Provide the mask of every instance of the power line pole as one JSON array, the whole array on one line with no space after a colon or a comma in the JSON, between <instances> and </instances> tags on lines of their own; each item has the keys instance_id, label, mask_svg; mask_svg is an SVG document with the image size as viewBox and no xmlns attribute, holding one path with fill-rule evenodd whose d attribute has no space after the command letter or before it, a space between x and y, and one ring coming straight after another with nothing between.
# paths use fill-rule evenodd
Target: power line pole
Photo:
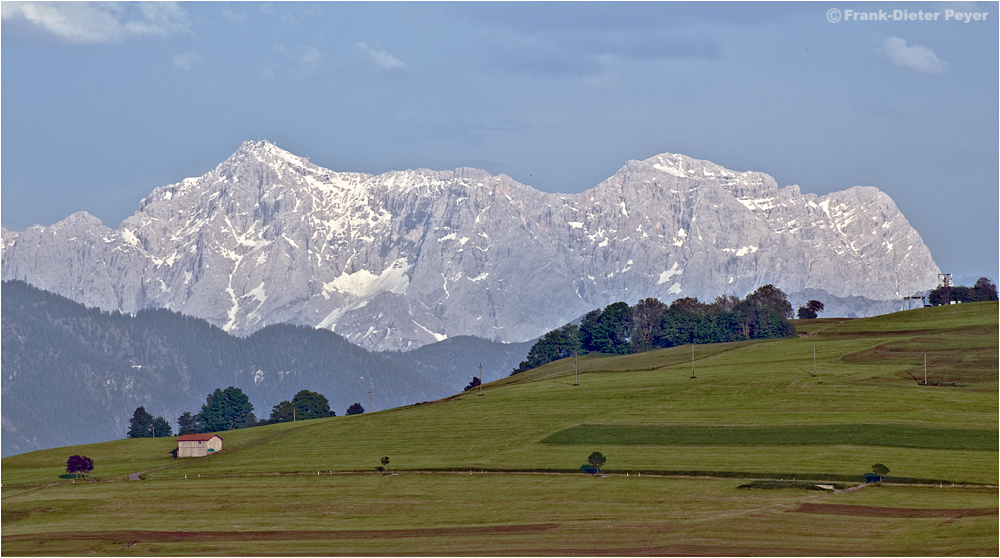
<instances>
[{"instance_id":1,"label":"power line pole","mask_svg":"<svg viewBox=\"0 0 1000 558\"><path fill-rule=\"evenodd\" d=\"M479 396L483 395L482 389L483 391L482 383L483 385L483 382L482 363L479 363L479 381L480 379L479 388Z\"/></svg>"},{"instance_id":2,"label":"power line pole","mask_svg":"<svg viewBox=\"0 0 1000 558\"><path fill-rule=\"evenodd\" d=\"M924 366L924 385L926 386L928 385L927 380L927 364L926 353L923 354Z\"/></svg>"},{"instance_id":3,"label":"power line pole","mask_svg":"<svg viewBox=\"0 0 1000 558\"><path fill-rule=\"evenodd\" d=\"M578 386L579 385L578 378L578 367L577 354L578 353L574 352L574 371L575 377L574 386Z\"/></svg>"},{"instance_id":4,"label":"power line pole","mask_svg":"<svg viewBox=\"0 0 1000 558\"><path fill-rule=\"evenodd\" d=\"M694 344L692 340L691 347L691 353L692 373L691 377L692 379L696 378L695 373L695 359Z\"/></svg>"}]
</instances>

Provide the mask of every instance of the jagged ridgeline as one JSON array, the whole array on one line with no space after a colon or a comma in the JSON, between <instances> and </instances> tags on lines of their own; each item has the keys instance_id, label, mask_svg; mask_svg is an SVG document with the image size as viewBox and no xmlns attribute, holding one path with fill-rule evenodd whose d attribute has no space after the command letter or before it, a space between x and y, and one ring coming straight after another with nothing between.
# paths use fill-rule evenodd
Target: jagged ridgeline
<instances>
[{"instance_id":1,"label":"jagged ridgeline","mask_svg":"<svg viewBox=\"0 0 1000 558\"><path fill-rule=\"evenodd\" d=\"M3 232L2 279L21 280L96 308L134 313L144 308L165 308L201 318L235 335L246 336L273 323L295 323L332 330L358 345L375 350L407 350L461 335L506 342L529 341L596 308L653 296L667 303L678 298L744 295L769 282L787 293L794 306L808 299L823 299L827 316L868 316L899 309L899 298L935 287L939 271L923 241L888 196L874 187L858 186L821 196L801 192L797 185L781 187L765 172L730 170L711 162L668 153L629 162L604 182L575 194L544 193L507 177L465 167L451 171L409 170L374 175L328 170L266 142L246 142L231 157L206 174L156 189L114 230L83 211L51 226Z\"/></svg>"},{"instance_id":2,"label":"jagged ridgeline","mask_svg":"<svg viewBox=\"0 0 1000 558\"><path fill-rule=\"evenodd\" d=\"M584 316L578 325L572 323L547 333L532 346L525 361L521 362L511 375L517 374L572 355L593 352L612 354L628 354L687 344L721 343L744 340L778 338L795 334L795 327L788 321L792 316L792 307L783 291L771 285L764 285L743 299L731 296L719 296L710 304L703 303L694 298L675 299L669 306L655 298L644 299L631 307L624 302L617 302L602 309L595 309Z\"/></svg>"}]
</instances>

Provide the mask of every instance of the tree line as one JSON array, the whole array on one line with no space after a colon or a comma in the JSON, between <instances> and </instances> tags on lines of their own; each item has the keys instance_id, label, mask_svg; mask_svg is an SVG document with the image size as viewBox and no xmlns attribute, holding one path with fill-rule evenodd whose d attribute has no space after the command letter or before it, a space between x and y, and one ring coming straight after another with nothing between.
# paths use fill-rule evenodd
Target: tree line
<instances>
[{"instance_id":1,"label":"tree line","mask_svg":"<svg viewBox=\"0 0 1000 558\"><path fill-rule=\"evenodd\" d=\"M744 299L728 295L719 296L711 303L704 303L693 297L676 299L669 306L655 298L645 298L632 307L624 302L616 302L603 309L595 309L584 316L579 325L568 324L547 333L532 346L527 357L510 375L516 374L568 356L593 352L612 354L629 354L693 343L698 344L784 337L795 333L795 327L788 321L794 314L784 292L769 283L759 288Z\"/></svg>"},{"instance_id":2,"label":"tree line","mask_svg":"<svg viewBox=\"0 0 1000 558\"><path fill-rule=\"evenodd\" d=\"M928 303L933 306L949 304L954 301L964 303L973 302L998 301L998 293L996 285L987 277L980 277L972 287L945 284L937 287L928 294Z\"/></svg>"},{"instance_id":3,"label":"tree line","mask_svg":"<svg viewBox=\"0 0 1000 558\"><path fill-rule=\"evenodd\" d=\"M198 413L185 412L177 419L178 435L215 432L272 424L337 416L330 408L328 399L322 394L303 389L289 401L282 401L273 407L269 419L258 420L253 411L253 406L248 397L241 389L231 386L224 389L217 389L207 396L205 404ZM171 425L162 417L153 417L141 406L134 411L127 436L133 438L168 437L173 435ZM347 410L347 415L360 414L365 412L360 403L354 403Z\"/></svg>"}]
</instances>

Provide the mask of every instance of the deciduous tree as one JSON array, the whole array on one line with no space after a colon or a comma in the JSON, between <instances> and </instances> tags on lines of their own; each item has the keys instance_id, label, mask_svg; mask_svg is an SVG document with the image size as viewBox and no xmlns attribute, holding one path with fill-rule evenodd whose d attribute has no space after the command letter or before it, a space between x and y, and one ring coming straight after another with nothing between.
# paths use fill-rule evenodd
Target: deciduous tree
<instances>
[{"instance_id":1,"label":"deciduous tree","mask_svg":"<svg viewBox=\"0 0 1000 558\"><path fill-rule=\"evenodd\" d=\"M888 474L890 470L887 466L881 463L877 463L872 466L873 471L879 478L879 482L881 482L882 478Z\"/></svg>"},{"instance_id":2,"label":"deciduous tree","mask_svg":"<svg viewBox=\"0 0 1000 558\"><path fill-rule=\"evenodd\" d=\"M336 414L330 410L329 400L320 393L306 390L301 390L292 398L291 405L295 408L296 419L301 420L330 417Z\"/></svg>"},{"instance_id":3,"label":"deciduous tree","mask_svg":"<svg viewBox=\"0 0 1000 558\"><path fill-rule=\"evenodd\" d=\"M668 307L657 298L647 298L638 302L633 309L631 344L631 352L641 352L650 350L656 347L661 331L661 320Z\"/></svg>"},{"instance_id":4,"label":"deciduous tree","mask_svg":"<svg viewBox=\"0 0 1000 558\"><path fill-rule=\"evenodd\" d=\"M805 305L798 308L797 315L798 319L814 319L818 317L818 313L823 312L824 306L822 302L815 300L810 300Z\"/></svg>"},{"instance_id":5,"label":"deciduous tree","mask_svg":"<svg viewBox=\"0 0 1000 558\"><path fill-rule=\"evenodd\" d=\"M597 469L598 475L601 467L606 463L606 457L602 453L595 451L588 458L587 462Z\"/></svg>"},{"instance_id":6,"label":"deciduous tree","mask_svg":"<svg viewBox=\"0 0 1000 558\"><path fill-rule=\"evenodd\" d=\"M94 467L93 460L85 456L77 455L73 455L68 458L66 466L66 470L68 473L81 474L86 474L92 471Z\"/></svg>"}]
</instances>

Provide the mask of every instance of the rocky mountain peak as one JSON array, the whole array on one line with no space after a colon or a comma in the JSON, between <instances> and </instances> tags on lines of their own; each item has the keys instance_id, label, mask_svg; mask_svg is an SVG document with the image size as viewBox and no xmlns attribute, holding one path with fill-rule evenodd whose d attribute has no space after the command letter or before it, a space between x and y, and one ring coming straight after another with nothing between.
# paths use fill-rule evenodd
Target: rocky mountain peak
<instances>
[{"instance_id":1,"label":"rocky mountain peak","mask_svg":"<svg viewBox=\"0 0 1000 558\"><path fill-rule=\"evenodd\" d=\"M654 169L675 177L693 180L708 180L717 182L738 198L753 197L759 197L772 194L778 189L778 185L771 176L765 173L754 171L734 171L709 161L696 159L682 155L669 153L665 153L642 161Z\"/></svg>"},{"instance_id":2,"label":"rocky mountain peak","mask_svg":"<svg viewBox=\"0 0 1000 558\"><path fill-rule=\"evenodd\" d=\"M654 296L666 302L686 295L710 300L721 294L742 296L769 282L790 293L819 288L834 296L888 300L934 286L938 270L925 246L889 197L873 188L855 188L822 196L801 195L797 187L780 188L767 173L732 171L710 162L669 153L629 163L601 185L574 195L546 194L503 176L476 169L394 171L380 175L330 171L266 142L246 142L228 159L207 174L154 190L116 231L81 213L53 226L3 233L3 279L20 279L90 305L130 312L153 305L200 317L242 336L273 323L289 322L331 329L368 348L407 349L461 334L507 341L528 340L600 306Z\"/></svg>"}]
</instances>

